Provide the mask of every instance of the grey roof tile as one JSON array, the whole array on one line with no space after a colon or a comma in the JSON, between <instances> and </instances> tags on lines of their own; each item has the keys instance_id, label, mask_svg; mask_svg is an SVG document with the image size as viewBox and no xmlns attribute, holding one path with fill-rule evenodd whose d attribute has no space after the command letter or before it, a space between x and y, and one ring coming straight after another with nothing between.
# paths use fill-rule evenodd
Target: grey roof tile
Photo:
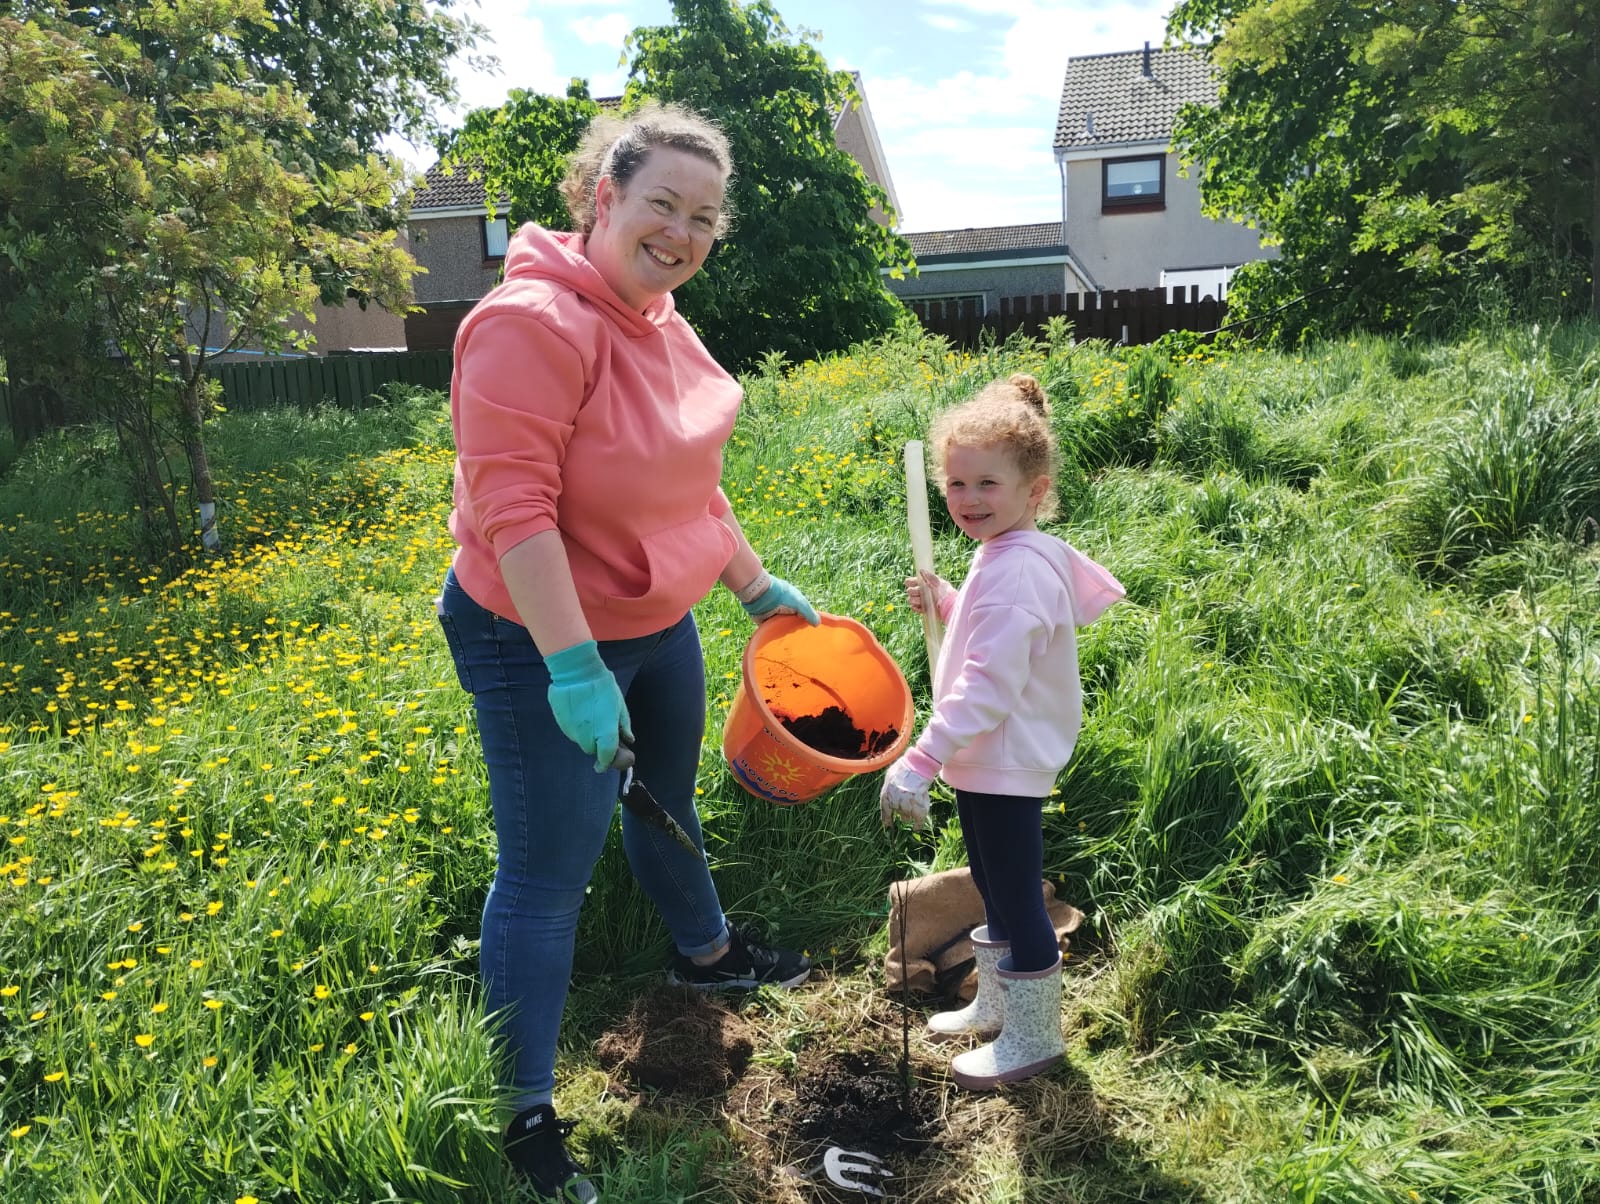
<instances>
[{"instance_id":1,"label":"grey roof tile","mask_svg":"<svg viewBox=\"0 0 1600 1204\"><path fill-rule=\"evenodd\" d=\"M1215 103L1218 97L1217 80L1202 52L1182 47L1150 50L1150 76L1143 75L1143 49L1068 59L1053 146L1057 150L1080 150L1170 139L1176 111L1188 102Z\"/></svg>"},{"instance_id":2,"label":"grey roof tile","mask_svg":"<svg viewBox=\"0 0 1600 1204\"><path fill-rule=\"evenodd\" d=\"M458 166L452 174L447 174L440 163L436 163L425 172L423 182L413 194L411 200L412 216L419 216L419 211L466 206L482 207L487 213L486 192L482 179L472 179L469 165ZM502 198L499 207L503 210L509 203L509 198Z\"/></svg>"},{"instance_id":3,"label":"grey roof tile","mask_svg":"<svg viewBox=\"0 0 1600 1204\"><path fill-rule=\"evenodd\" d=\"M905 234L916 258L921 260L940 255L968 255L976 253L1031 250L1048 251L1061 249L1064 243L1060 221L1041 223L958 229Z\"/></svg>"}]
</instances>

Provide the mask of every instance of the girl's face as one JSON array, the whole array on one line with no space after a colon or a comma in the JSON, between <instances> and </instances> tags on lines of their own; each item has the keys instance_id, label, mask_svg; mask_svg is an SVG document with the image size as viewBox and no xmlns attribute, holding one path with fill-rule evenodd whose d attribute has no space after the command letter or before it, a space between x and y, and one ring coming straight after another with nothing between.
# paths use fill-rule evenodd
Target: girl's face
<instances>
[{"instance_id":1,"label":"girl's face","mask_svg":"<svg viewBox=\"0 0 1600 1204\"><path fill-rule=\"evenodd\" d=\"M585 253L622 301L641 312L655 300L686 282L702 267L712 244L723 204L725 179L721 169L707 160L676 148L656 147L644 159L624 187L603 176L597 184L595 226L586 240Z\"/></svg>"},{"instance_id":2,"label":"girl's face","mask_svg":"<svg viewBox=\"0 0 1600 1204\"><path fill-rule=\"evenodd\" d=\"M946 504L950 515L965 534L983 543L1011 531L1036 529L1035 515L1050 483L1048 475L1026 478L1007 449L998 445L972 446L952 443L946 447L944 460Z\"/></svg>"}]
</instances>

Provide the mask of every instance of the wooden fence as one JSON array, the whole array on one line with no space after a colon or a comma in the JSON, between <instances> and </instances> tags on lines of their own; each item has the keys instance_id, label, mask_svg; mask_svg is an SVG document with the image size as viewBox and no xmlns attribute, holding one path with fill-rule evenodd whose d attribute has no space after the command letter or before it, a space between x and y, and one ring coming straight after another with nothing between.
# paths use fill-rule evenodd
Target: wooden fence
<instances>
[{"instance_id":1,"label":"wooden fence","mask_svg":"<svg viewBox=\"0 0 1600 1204\"><path fill-rule=\"evenodd\" d=\"M257 410L283 404L310 405L327 402L349 409L363 409L384 385L396 382L434 389L449 390L453 355L447 351L353 353L301 358L230 362L214 365L212 371L223 387L222 405L233 411Z\"/></svg>"},{"instance_id":2,"label":"wooden fence","mask_svg":"<svg viewBox=\"0 0 1600 1204\"><path fill-rule=\"evenodd\" d=\"M1019 330L1037 336L1051 317L1066 316L1077 340L1102 339L1121 344L1145 344L1174 329L1210 333L1222 325L1227 306L1213 298L1200 299L1198 286L1192 286L1187 297L1173 301L1163 289L1127 290L1097 294L1053 294L1003 298L995 312L980 316L975 301L907 301L925 327L968 349L978 347L987 333L998 341ZM224 406L233 411L251 411L281 404L311 405L326 402L353 409L364 408L386 383L397 382L445 391L449 388L453 358L442 320L448 318L450 335L463 310L439 315L433 335L441 349L400 352L354 353L291 359L266 359L216 364L211 370L222 385ZM0 381L0 418L9 419L11 390Z\"/></svg>"},{"instance_id":3,"label":"wooden fence","mask_svg":"<svg viewBox=\"0 0 1600 1204\"><path fill-rule=\"evenodd\" d=\"M1063 316L1070 320L1076 340L1103 339L1120 345L1150 343L1169 331L1213 332L1222 325L1227 305L1212 298L1200 299L1198 286L1191 286L1186 297L1170 300L1165 289L1122 290L1097 294L1052 294L1002 298L996 311L980 316L976 301L907 301L926 329L951 339L958 346L972 349L980 345L986 331L999 342L1018 330L1038 336L1050 317ZM1174 296L1182 296L1182 290L1174 289Z\"/></svg>"}]
</instances>

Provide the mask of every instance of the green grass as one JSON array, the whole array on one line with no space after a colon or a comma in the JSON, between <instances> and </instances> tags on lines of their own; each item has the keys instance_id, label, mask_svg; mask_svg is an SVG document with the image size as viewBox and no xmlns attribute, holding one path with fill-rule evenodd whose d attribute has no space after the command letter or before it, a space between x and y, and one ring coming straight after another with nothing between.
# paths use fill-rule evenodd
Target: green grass
<instances>
[{"instance_id":1,"label":"green grass","mask_svg":"<svg viewBox=\"0 0 1600 1204\"><path fill-rule=\"evenodd\" d=\"M921 1089L940 1094L944 1140L900 1172L901 1199L936 1201L1405 1201L1562 1204L1600 1199L1600 855L1591 836L1600 824L1600 329L1579 325L1430 345L1361 338L1291 354L1013 342L968 356L905 335L812 365L768 364L752 378L727 459L726 486L765 560L825 608L868 623L929 702L920 626L901 601L908 566L899 454L938 409L1004 372L1033 371L1050 388L1066 460L1058 531L1117 573L1129 597L1081 635L1087 728L1045 811L1046 873L1091 919L1068 965L1068 1067L989 1099L951 1089L942 1049L914 1040ZM494 852L476 736L430 609L449 554L450 428L443 398L411 391L360 414L296 409L221 418L210 440L227 554L172 573L143 562L110 445L81 433L42 439L0 475L0 1020L0 1197L12 1202L496 1200L517 1198L499 1165L492 1049L479 1013L474 942ZM749 623L721 590L698 607L710 681L700 807L724 905L813 953L825 970L805 991L747 1001L761 1041L746 1081L710 1101L638 1096L596 1064L592 1045L658 975L667 941L612 839L593 878L561 1053L558 1101L611 1201L787 1201L808 1198L779 1168L800 1156L771 1110L816 1060L849 1047L898 1051L898 1019L880 984L889 881L963 860L950 799L939 798L929 834L889 839L877 828L876 781L856 780L801 808L772 808L738 789L718 751ZM959 581L972 552L935 504L937 567Z\"/></svg>"}]
</instances>

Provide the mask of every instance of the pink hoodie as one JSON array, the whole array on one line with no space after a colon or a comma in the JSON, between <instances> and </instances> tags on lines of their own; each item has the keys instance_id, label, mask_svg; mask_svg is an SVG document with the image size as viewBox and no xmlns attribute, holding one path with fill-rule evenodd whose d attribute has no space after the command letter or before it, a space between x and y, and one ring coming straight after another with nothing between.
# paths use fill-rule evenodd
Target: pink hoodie
<instances>
[{"instance_id":1,"label":"pink hoodie","mask_svg":"<svg viewBox=\"0 0 1600 1204\"><path fill-rule=\"evenodd\" d=\"M711 589L736 549L735 538L718 516L730 508L719 487L723 450L743 395L739 386L712 358L666 294L642 313L627 308L583 255L583 236L553 233L530 223L517 231L508 248L504 281L474 306L457 331L451 398L457 454L451 531L458 542L455 574L468 595L489 611L520 622L497 566L501 555L533 535L555 528L561 532L584 613L596 640L626 639L662 630L676 622Z\"/></svg>"},{"instance_id":2,"label":"pink hoodie","mask_svg":"<svg viewBox=\"0 0 1600 1204\"><path fill-rule=\"evenodd\" d=\"M954 788L976 792L1029 797L1045 797L1070 758L1082 723L1082 700L1075 627L1087 625L1125 594L1121 585L1104 568L1063 541L1040 531L1010 531L979 546L967 578L946 613L948 627L934 682L935 710L906 760L912 769L926 778L941 776Z\"/></svg>"}]
</instances>

